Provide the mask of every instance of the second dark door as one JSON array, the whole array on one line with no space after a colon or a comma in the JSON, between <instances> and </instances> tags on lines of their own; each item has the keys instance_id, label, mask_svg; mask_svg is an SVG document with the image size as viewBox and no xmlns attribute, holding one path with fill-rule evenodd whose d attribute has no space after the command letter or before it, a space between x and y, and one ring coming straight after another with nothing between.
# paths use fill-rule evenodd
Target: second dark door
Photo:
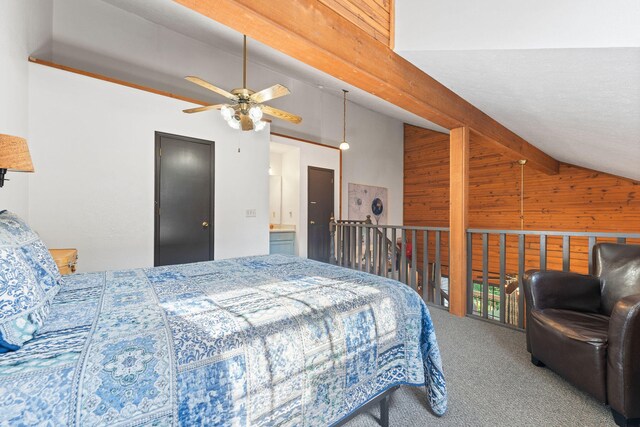
<instances>
[{"instance_id":1,"label":"second dark door","mask_svg":"<svg viewBox=\"0 0 640 427\"><path fill-rule=\"evenodd\" d=\"M155 235L155 266L213 260L214 238L213 218L214 200L214 142L156 132L156 196Z\"/></svg>"},{"instance_id":2,"label":"second dark door","mask_svg":"<svg viewBox=\"0 0 640 427\"><path fill-rule=\"evenodd\" d=\"M308 258L324 262L329 262L330 258L330 220L334 213L334 170L308 166Z\"/></svg>"}]
</instances>

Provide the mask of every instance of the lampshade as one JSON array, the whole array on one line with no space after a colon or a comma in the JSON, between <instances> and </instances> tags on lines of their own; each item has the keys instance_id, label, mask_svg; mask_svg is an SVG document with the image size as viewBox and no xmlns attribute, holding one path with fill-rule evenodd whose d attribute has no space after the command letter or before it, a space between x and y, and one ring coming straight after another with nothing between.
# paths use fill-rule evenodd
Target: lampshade
<instances>
[{"instance_id":1,"label":"lampshade","mask_svg":"<svg viewBox=\"0 0 640 427\"><path fill-rule=\"evenodd\" d=\"M26 139L20 137L3 134L0 134L0 169L5 169L15 171L30 172L34 172L34 169Z\"/></svg>"}]
</instances>

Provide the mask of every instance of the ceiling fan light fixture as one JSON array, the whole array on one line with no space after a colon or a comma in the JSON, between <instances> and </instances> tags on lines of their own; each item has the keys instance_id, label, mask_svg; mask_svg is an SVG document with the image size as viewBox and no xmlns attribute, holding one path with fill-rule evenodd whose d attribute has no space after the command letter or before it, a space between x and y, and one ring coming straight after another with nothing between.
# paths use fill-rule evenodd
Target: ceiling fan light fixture
<instances>
[{"instance_id":1,"label":"ceiling fan light fixture","mask_svg":"<svg viewBox=\"0 0 640 427\"><path fill-rule=\"evenodd\" d=\"M262 121L257 121L259 122L254 122L254 131L258 132L262 130L266 127L266 122Z\"/></svg>"},{"instance_id":2,"label":"ceiling fan light fixture","mask_svg":"<svg viewBox=\"0 0 640 427\"><path fill-rule=\"evenodd\" d=\"M348 142L344 141L342 141L339 146L340 150L344 151L349 150L350 146Z\"/></svg>"},{"instance_id":3,"label":"ceiling fan light fixture","mask_svg":"<svg viewBox=\"0 0 640 427\"><path fill-rule=\"evenodd\" d=\"M245 131L255 130L259 131L265 128L266 124L262 121L263 114L297 124L302 121L302 117L269 106L264 103L290 94L290 90L281 84L277 84L257 92L247 88L247 39L245 34L243 46L243 87L231 90L230 92L215 86L208 82L196 76L187 76L185 79L228 99L229 104L212 104L183 110L184 113L195 113L219 109L222 116L232 129L241 129Z\"/></svg>"},{"instance_id":4,"label":"ceiling fan light fixture","mask_svg":"<svg viewBox=\"0 0 640 427\"><path fill-rule=\"evenodd\" d=\"M261 121L263 115L262 110L259 106L254 106L249 109L249 116L254 123L254 124Z\"/></svg>"},{"instance_id":5,"label":"ceiling fan light fixture","mask_svg":"<svg viewBox=\"0 0 640 427\"><path fill-rule=\"evenodd\" d=\"M229 120L227 122L230 127L237 130L240 129L241 122L238 116L234 116Z\"/></svg>"},{"instance_id":6,"label":"ceiling fan light fixture","mask_svg":"<svg viewBox=\"0 0 640 427\"><path fill-rule=\"evenodd\" d=\"M227 121L231 120L234 114L234 110L230 107L229 106L225 106L221 108L221 114L223 118Z\"/></svg>"}]
</instances>

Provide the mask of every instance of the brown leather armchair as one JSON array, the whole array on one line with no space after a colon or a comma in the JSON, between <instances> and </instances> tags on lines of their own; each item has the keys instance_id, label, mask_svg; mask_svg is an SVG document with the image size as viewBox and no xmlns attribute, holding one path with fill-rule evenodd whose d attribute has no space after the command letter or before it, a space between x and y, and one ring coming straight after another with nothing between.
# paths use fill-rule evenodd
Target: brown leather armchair
<instances>
[{"instance_id":1,"label":"brown leather armchair","mask_svg":"<svg viewBox=\"0 0 640 427\"><path fill-rule=\"evenodd\" d=\"M590 276L558 271L528 271L523 279L527 306L527 345L533 363L537 366L546 366L610 407L615 421L620 426L640 426L640 246L602 243L594 247L594 275Z\"/></svg>"}]
</instances>

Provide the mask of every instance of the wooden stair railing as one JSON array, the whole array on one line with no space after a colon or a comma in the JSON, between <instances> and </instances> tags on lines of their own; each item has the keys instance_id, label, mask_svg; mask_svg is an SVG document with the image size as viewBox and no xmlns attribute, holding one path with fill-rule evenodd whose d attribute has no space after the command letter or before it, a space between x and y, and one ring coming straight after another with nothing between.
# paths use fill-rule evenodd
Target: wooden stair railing
<instances>
[{"instance_id":1,"label":"wooden stair railing","mask_svg":"<svg viewBox=\"0 0 640 427\"><path fill-rule=\"evenodd\" d=\"M448 292L442 288L441 243L441 233L449 231L445 228L379 225L373 225L369 215L366 220L353 220L331 221L330 227L331 235L330 245L331 263L385 277L396 279L408 285L421 294L426 302L447 306L449 301ZM429 233L435 236L435 257L428 258ZM418 263L418 244L427 249L422 251L424 256L422 262ZM418 241L418 235L422 235L422 242ZM433 272L433 277L429 278L429 271ZM426 273L422 272L426 265Z\"/></svg>"}]
</instances>

